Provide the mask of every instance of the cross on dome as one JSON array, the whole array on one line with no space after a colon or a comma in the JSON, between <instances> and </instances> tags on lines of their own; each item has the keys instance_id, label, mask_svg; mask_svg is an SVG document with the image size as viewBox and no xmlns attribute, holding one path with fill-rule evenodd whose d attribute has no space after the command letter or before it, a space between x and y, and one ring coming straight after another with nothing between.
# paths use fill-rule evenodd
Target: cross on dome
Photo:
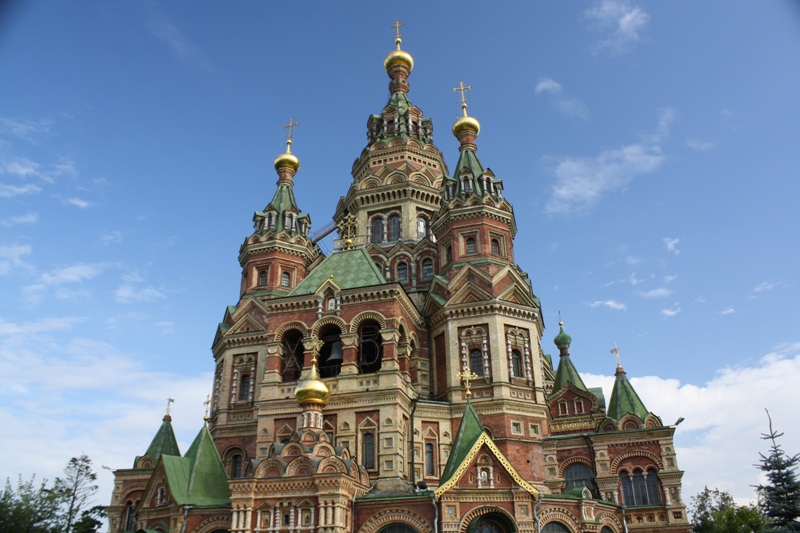
<instances>
[{"instance_id":1,"label":"cross on dome","mask_svg":"<svg viewBox=\"0 0 800 533\"><path fill-rule=\"evenodd\" d=\"M465 395L468 400L472 395L470 388L470 381L479 379L479 377L475 372L469 371L467 367L465 366L462 372L457 375L460 379L464 381L465 387Z\"/></svg>"}]
</instances>

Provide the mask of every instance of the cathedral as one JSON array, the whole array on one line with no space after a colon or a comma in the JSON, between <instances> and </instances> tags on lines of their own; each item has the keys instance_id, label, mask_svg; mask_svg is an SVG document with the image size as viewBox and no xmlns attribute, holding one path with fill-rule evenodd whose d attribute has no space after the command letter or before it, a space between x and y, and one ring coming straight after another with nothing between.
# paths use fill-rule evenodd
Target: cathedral
<instances>
[{"instance_id":1,"label":"cathedral","mask_svg":"<svg viewBox=\"0 0 800 533\"><path fill-rule=\"evenodd\" d=\"M451 128L460 145L452 172L433 140L433 123L409 98L413 57L402 49L399 30L394 48L383 62L390 81L388 103L366 121L366 145L352 167L352 182L336 206L332 224L314 233L292 189L301 161L291 151L292 119L285 153L276 158L277 185L271 201L253 216L253 230L240 247L241 283L238 302L225 310L212 345L215 371L204 424L189 448L181 453L167 413L147 450L130 467L116 470L109 519L109 532L214 533L688 533L691 528L681 494L681 474L673 443L674 428L646 409L618 361L611 397L583 383L570 352L571 339L561 323L553 341L558 355L548 355L541 307L527 274L514 260L515 216L501 180L478 156L479 121L469 115L461 83L462 115ZM316 243L334 230L333 252L325 255Z\"/></svg>"}]
</instances>

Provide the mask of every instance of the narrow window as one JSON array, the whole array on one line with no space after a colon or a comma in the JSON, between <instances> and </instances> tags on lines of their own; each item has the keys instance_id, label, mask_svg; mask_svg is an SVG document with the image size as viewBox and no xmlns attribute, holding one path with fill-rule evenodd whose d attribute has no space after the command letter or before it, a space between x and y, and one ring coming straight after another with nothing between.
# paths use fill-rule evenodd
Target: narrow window
<instances>
[{"instance_id":1,"label":"narrow window","mask_svg":"<svg viewBox=\"0 0 800 533\"><path fill-rule=\"evenodd\" d=\"M422 217L417 217L417 239L421 240L425 238L427 234L427 226L426 219Z\"/></svg>"},{"instance_id":2,"label":"narrow window","mask_svg":"<svg viewBox=\"0 0 800 533\"><path fill-rule=\"evenodd\" d=\"M633 493L634 505L642 506L648 504L647 499L647 489L643 471L640 469L635 469L632 482L633 488Z\"/></svg>"},{"instance_id":3,"label":"narrow window","mask_svg":"<svg viewBox=\"0 0 800 533\"><path fill-rule=\"evenodd\" d=\"M290 278L290 274L287 272L283 272L281 276L281 286L284 287L290 287L290 283L291 279Z\"/></svg>"},{"instance_id":4,"label":"narrow window","mask_svg":"<svg viewBox=\"0 0 800 533\"><path fill-rule=\"evenodd\" d=\"M433 259L427 258L422 261L422 277L423 281L428 281L432 280L434 274L433 267Z\"/></svg>"},{"instance_id":5,"label":"narrow window","mask_svg":"<svg viewBox=\"0 0 800 533\"><path fill-rule=\"evenodd\" d=\"M496 239L492 239L491 242L491 253L494 255L500 255L500 250L499 241Z\"/></svg>"},{"instance_id":6,"label":"narrow window","mask_svg":"<svg viewBox=\"0 0 800 533\"><path fill-rule=\"evenodd\" d=\"M380 333L380 324L373 320L365 320L359 327L359 347L358 356L359 370L362 374L378 372L381 368L382 360L382 337Z\"/></svg>"},{"instance_id":7,"label":"narrow window","mask_svg":"<svg viewBox=\"0 0 800 533\"><path fill-rule=\"evenodd\" d=\"M384 224L382 218L378 217L373 219L372 226L372 242L376 244L381 244L383 241Z\"/></svg>"},{"instance_id":8,"label":"narrow window","mask_svg":"<svg viewBox=\"0 0 800 533\"><path fill-rule=\"evenodd\" d=\"M620 477L623 493L624 502L627 506L631 507L636 505L634 497L633 488L632 482L629 475L626 471L620 473Z\"/></svg>"},{"instance_id":9,"label":"narrow window","mask_svg":"<svg viewBox=\"0 0 800 533\"><path fill-rule=\"evenodd\" d=\"M448 245L446 251L446 259L448 263L451 262L452 262L453 258L452 247Z\"/></svg>"},{"instance_id":10,"label":"narrow window","mask_svg":"<svg viewBox=\"0 0 800 533\"><path fill-rule=\"evenodd\" d=\"M124 531L134 531L136 528L136 516L134 512L134 503L130 501L126 505L126 510L125 527Z\"/></svg>"},{"instance_id":11,"label":"narrow window","mask_svg":"<svg viewBox=\"0 0 800 533\"><path fill-rule=\"evenodd\" d=\"M242 456L237 454L232 457L231 468L231 478L238 478L242 477Z\"/></svg>"},{"instance_id":12,"label":"narrow window","mask_svg":"<svg viewBox=\"0 0 800 533\"><path fill-rule=\"evenodd\" d=\"M304 359L304 347L302 343L303 334L297 330L290 330L284 336L282 340L283 348L283 361L282 378L283 382L297 381L301 375Z\"/></svg>"},{"instance_id":13,"label":"narrow window","mask_svg":"<svg viewBox=\"0 0 800 533\"><path fill-rule=\"evenodd\" d=\"M408 265L404 262L400 262L397 267L397 278L398 282L403 283L407 283L408 279Z\"/></svg>"},{"instance_id":14,"label":"narrow window","mask_svg":"<svg viewBox=\"0 0 800 533\"><path fill-rule=\"evenodd\" d=\"M426 473L429 476L435 476L434 452L434 448L432 443L425 443L425 451Z\"/></svg>"},{"instance_id":15,"label":"narrow window","mask_svg":"<svg viewBox=\"0 0 800 533\"><path fill-rule=\"evenodd\" d=\"M469 236L466 240L466 253L470 254L476 252L476 243L474 238Z\"/></svg>"},{"instance_id":16,"label":"narrow window","mask_svg":"<svg viewBox=\"0 0 800 533\"><path fill-rule=\"evenodd\" d=\"M389 218L389 233L388 237L390 242L395 242L401 238L401 220L399 216L394 215Z\"/></svg>"},{"instance_id":17,"label":"narrow window","mask_svg":"<svg viewBox=\"0 0 800 533\"><path fill-rule=\"evenodd\" d=\"M522 368L522 359L521 354L519 350L514 349L512 352L512 368L514 377L523 377Z\"/></svg>"},{"instance_id":18,"label":"narrow window","mask_svg":"<svg viewBox=\"0 0 800 533\"><path fill-rule=\"evenodd\" d=\"M646 485L647 503L649 505L661 505L661 501L660 492L658 484L658 475L655 468L648 468L647 473Z\"/></svg>"},{"instance_id":19,"label":"narrow window","mask_svg":"<svg viewBox=\"0 0 800 533\"><path fill-rule=\"evenodd\" d=\"M250 376L246 374L241 377L241 383L239 397L240 400L248 400L250 391Z\"/></svg>"},{"instance_id":20,"label":"narrow window","mask_svg":"<svg viewBox=\"0 0 800 533\"><path fill-rule=\"evenodd\" d=\"M265 271L260 271L259 274L259 285L262 286L266 286L267 284L267 272Z\"/></svg>"},{"instance_id":21,"label":"narrow window","mask_svg":"<svg viewBox=\"0 0 800 533\"><path fill-rule=\"evenodd\" d=\"M579 399L575 399L574 402L574 406L575 412L576 414L580 414L584 413L584 407L583 400Z\"/></svg>"},{"instance_id":22,"label":"narrow window","mask_svg":"<svg viewBox=\"0 0 800 533\"><path fill-rule=\"evenodd\" d=\"M559 415L568 415L568 405L566 401L560 401L558 404Z\"/></svg>"},{"instance_id":23,"label":"narrow window","mask_svg":"<svg viewBox=\"0 0 800 533\"><path fill-rule=\"evenodd\" d=\"M363 443L364 467L369 470L374 469L375 467L375 460L374 437L373 433L365 433L363 436Z\"/></svg>"},{"instance_id":24,"label":"narrow window","mask_svg":"<svg viewBox=\"0 0 800 533\"><path fill-rule=\"evenodd\" d=\"M470 368L472 372L479 376L483 376L484 374L483 359L481 350L477 349L470 350Z\"/></svg>"}]
</instances>

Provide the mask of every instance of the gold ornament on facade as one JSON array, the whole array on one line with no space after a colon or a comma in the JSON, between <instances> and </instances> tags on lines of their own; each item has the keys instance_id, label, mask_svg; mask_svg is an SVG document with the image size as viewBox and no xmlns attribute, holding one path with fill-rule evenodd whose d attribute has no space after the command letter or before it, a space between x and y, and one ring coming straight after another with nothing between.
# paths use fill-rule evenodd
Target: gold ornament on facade
<instances>
[{"instance_id":1,"label":"gold ornament on facade","mask_svg":"<svg viewBox=\"0 0 800 533\"><path fill-rule=\"evenodd\" d=\"M461 92L461 105L463 116L456 120L452 127L453 134L458 138L460 133L467 131L472 131L476 137L480 131L480 124L478 120L473 117L468 116L467 111L466 95L465 93L473 87L469 86L465 86L462 81L458 87L453 89L454 92Z\"/></svg>"},{"instance_id":2,"label":"gold ornament on facade","mask_svg":"<svg viewBox=\"0 0 800 533\"><path fill-rule=\"evenodd\" d=\"M286 145L286 152L278 156L274 161L274 166L276 170L283 168L289 168L296 172L299 168L300 164L299 160L295 155L291 153L291 147L294 127L299 125L299 122L294 122L293 118L290 118L290 122L282 127L288 129Z\"/></svg>"},{"instance_id":3,"label":"gold ornament on facade","mask_svg":"<svg viewBox=\"0 0 800 533\"><path fill-rule=\"evenodd\" d=\"M317 366L317 357L319 350L324 344L319 338L314 337L311 342L313 353L310 369L299 380L295 390L295 396L298 403L313 403L325 405L331 396L330 390L327 386L321 379Z\"/></svg>"},{"instance_id":4,"label":"gold ornament on facade","mask_svg":"<svg viewBox=\"0 0 800 533\"><path fill-rule=\"evenodd\" d=\"M408 52L401 50L401 44L402 42L400 28L404 24L398 20L391 26L395 29L395 42L397 49L389 53L384 60L384 66L388 73L392 67L396 65L404 65L410 72L413 68L414 64L413 58Z\"/></svg>"}]
</instances>

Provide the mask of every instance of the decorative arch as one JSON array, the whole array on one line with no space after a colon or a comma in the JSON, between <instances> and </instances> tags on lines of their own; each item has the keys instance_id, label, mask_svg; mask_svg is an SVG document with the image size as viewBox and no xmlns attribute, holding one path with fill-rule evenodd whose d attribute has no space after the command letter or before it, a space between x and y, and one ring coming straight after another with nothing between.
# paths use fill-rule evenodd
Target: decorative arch
<instances>
[{"instance_id":1,"label":"decorative arch","mask_svg":"<svg viewBox=\"0 0 800 533\"><path fill-rule=\"evenodd\" d=\"M618 469L619 463L626 459L633 457L645 457L651 460L656 466L659 471L663 470L663 464L660 458L655 454L651 452L643 450L631 450L623 453L619 455L612 461L611 466L612 473L615 475L619 475Z\"/></svg>"},{"instance_id":2,"label":"decorative arch","mask_svg":"<svg viewBox=\"0 0 800 533\"><path fill-rule=\"evenodd\" d=\"M613 530L616 533L621 533L624 531L624 527L620 521L612 513L606 512L602 512L597 516L597 520L601 527L606 526Z\"/></svg>"},{"instance_id":3,"label":"decorative arch","mask_svg":"<svg viewBox=\"0 0 800 533\"><path fill-rule=\"evenodd\" d=\"M371 516L361 527L357 533L376 533L385 526L394 523L398 523L406 525L414 529L420 533L435 533L433 528L426 518L410 510L400 509L386 509Z\"/></svg>"},{"instance_id":4,"label":"decorative arch","mask_svg":"<svg viewBox=\"0 0 800 533\"><path fill-rule=\"evenodd\" d=\"M211 533L218 530L228 531L231 525L230 517L222 516L213 516L201 522L192 531L192 533Z\"/></svg>"},{"instance_id":5,"label":"decorative arch","mask_svg":"<svg viewBox=\"0 0 800 533\"><path fill-rule=\"evenodd\" d=\"M643 421L637 416L633 414L626 414L618 421L617 426L618 429L639 429L644 426ZM635 427L625 427L628 426L632 426L635 425Z\"/></svg>"},{"instance_id":6,"label":"decorative arch","mask_svg":"<svg viewBox=\"0 0 800 533\"><path fill-rule=\"evenodd\" d=\"M297 457L287 465L286 472L286 476L303 475L310 475L315 471L312 461L306 457Z\"/></svg>"},{"instance_id":7,"label":"decorative arch","mask_svg":"<svg viewBox=\"0 0 800 533\"><path fill-rule=\"evenodd\" d=\"M312 327L311 332L312 335L317 336L321 328L324 326L331 324L338 326L343 333L347 331L347 323L339 317L335 316L328 316L320 319L316 321Z\"/></svg>"},{"instance_id":8,"label":"decorative arch","mask_svg":"<svg viewBox=\"0 0 800 533\"><path fill-rule=\"evenodd\" d=\"M473 509L463 517L459 526L459 533L467 533L470 524L475 520L489 513L496 513L501 515L505 518L512 524L516 524L516 521L512 515L506 510L496 506L484 506Z\"/></svg>"},{"instance_id":9,"label":"decorative arch","mask_svg":"<svg viewBox=\"0 0 800 533\"><path fill-rule=\"evenodd\" d=\"M552 507L539 512L538 516L543 528L548 522L557 521L565 525L573 533L578 533L581 529L581 525L579 520L568 509L560 507Z\"/></svg>"},{"instance_id":10,"label":"decorative arch","mask_svg":"<svg viewBox=\"0 0 800 533\"><path fill-rule=\"evenodd\" d=\"M347 474L347 468L345 464L342 460L337 457L330 456L324 459L320 462L317 468L317 473L340 473Z\"/></svg>"},{"instance_id":11,"label":"decorative arch","mask_svg":"<svg viewBox=\"0 0 800 533\"><path fill-rule=\"evenodd\" d=\"M275 331L274 336L274 340L279 342L282 341L284 335L289 331L294 329L300 331L304 337L308 335L308 329L306 325L302 322L298 321L294 321L285 324L280 327Z\"/></svg>"},{"instance_id":12,"label":"decorative arch","mask_svg":"<svg viewBox=\"0 0 800 533\"><path fill-rule=\"evenodd\" d=\"M592 464L590 460L586 458L577 456L569 458L562 462L559 466L559 477L564 478L564 473L567 467L575 463L582 463L592 469Z\"/></svg>"},{"instance_id":13,"label":"decorative arch","mask_svg":"<svg viewBox=\"0 0 800 533\"><path fill-rule=\"evenodd\" d=\"M387 327L386 318L380 313L373 311L366 311L357 315L351 320L350 327L350 333L358 333L358 327L362 321L369 319L377 321L383 330ZM340 322L344 324L344 320Z\"/></svg>"},{"instance_id":14,"label":"decorative arch","mask_svg":"<svg viewBox=\"0 0 800 533\"><path fill-rule=\"evenodd\" d=\"M283 463L273 458L262 461L257 467L255 475L256 478L275 477L279 477L284 470Z\"/></svg>"}]
</instances>

